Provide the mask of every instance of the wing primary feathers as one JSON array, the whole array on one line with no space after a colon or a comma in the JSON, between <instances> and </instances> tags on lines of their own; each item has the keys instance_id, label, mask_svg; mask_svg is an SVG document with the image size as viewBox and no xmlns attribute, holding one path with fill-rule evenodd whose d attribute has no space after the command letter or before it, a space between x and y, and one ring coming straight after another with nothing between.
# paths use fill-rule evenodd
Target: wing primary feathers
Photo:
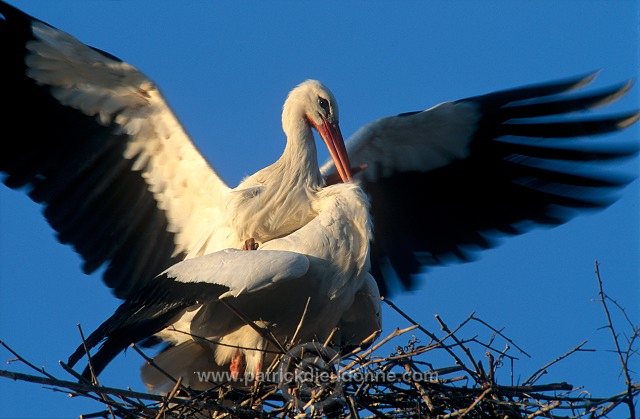
<instances>
[{"instance_id":1,"label":"wing primary feathers","mask_svg":"<svg viewBox=\"0 0 640 419\"><path fill-rule=\"evenodd\" d=\"M638 145L616 145L605 148L601 146L596 148L559 147L545 146L540 143L534 144L528 144L504 140L496 141L496 152L503 154L505 156L516 155L548 160L587 162L603 161L628 158L638 153L640 149Z\"/></svg>"},{"instance_id":2,"label":"wing primary feathers","mask_svg":"<svg viewBox=\"0 0 640 419\"><path fill-rule=\"evenodd\" d=\"M509 103L500 109L500 114L505 121L511 119L539 117L588 110L595 107L609 104L620 98L630 90L634 83L631 81L624 83L571 98L572 97L553 100L540 100L533 103L524 103L515 104Z\"/></svg>"},{"instance_id":3,"label":"wing primary feathers","mask_svg":"<svg viewBox=\"0 0 640 419\"><path fill-rule=\"evenodd\" d=\"M136 183L127 184L130 189L133 185L139 194L143 192L146 185L139 181L137 182L128 175L130 172L131 162L120 158L113 154L111 154L100 161L89 174L81 173L74 177L73 181L67 184L66 188L50 200L44 212L45 216L52 225L60 234L60 240L64 243L74 243L79 235L86 234L92 220L97 218L100 213L106 209L101 198L104 193L112 193L116 184L125 180L132 180ZM110 200L116 199L112 195Z\"/></svg>"},{"instance_id":4,"label":"wing primary feathers","mask_svg":"<svg viewBox=\"0 0 640 419\"><path fill-rule=\"evenodd\" d=\"M585 116L579 113L614 102L629 91L634 84L630 81L584 93L574 92L594 80L597 72L558 81L505 90L445 103L420 112L409 112L396 119L383 118L359 133L349 151L354 162L385 166L362 177L362 185L371 196L371 205L376 233L371 252L373 272L383 295L395 288L390 284L397 282L402 290L414 288L418 273L450 261L465 262L476 258L476 249L486 249L497 245L500 237L522 234L537 226L555 226L568 221L582 211L603 209L617 200L616 193L636 177L606 170L601 164L638 155L640 148L638 141L628 144L611 141L595 141L598 136L615 133L637 122L640 112L634 111L602 116ZM389 129L396 129L405 135L398 134L385 144L384 139ZM396 143L401 143L409 158L396 153ZM415 164L408 165L404 162L424 161L424 170ZM440 158L429 160L427 152Z\"/></svg>"},{"instance_id":5,"label":"wing primary feathers","mask_svg":"<svg viewBox=\"0 0 640 419\"><path fill-rule=\"evenodd\" d=\"M83 259L82 271L92 273L107 264L102 280L121 298L129 297L169 266L185 257L193 243L185 231L199 231L201 218L216 218L220 197L228 188L198 151L151 80L135 68L111 54L84 44L71 36L5 3L0 1L0 55L4 60L0 68L0 78L12 86L4 91L0 102L3 130L0 170L4 174L3 183L12 188L24 188L32 200L43 205L44 216L56 232L59 242L73 246ZM135 243L136 237L152 240L146 244ZM186 206L192 210L187 217L182 210Z\"/></svg>"},{"instance_id":6,"label":"wing primary feathers","mask_svg":"<svg viewBox=\"0 0 640 419\"><path fill-rule=\"evenodd\" d=\"M555 95L580 88L592 82L598 75L599 71L583 75L556 82L535 84L518 88L504 90L487 94L467 98L457 101L471 101L482 104L488 107L501 107L509 103Z\"/></svg>"},{"instance_id":7,"label":"wing primary feathers","mask_svg":"<svg viewBox=\"0 0 640 419\"><path fill-rule=\"evenodd\" d=\"M639 114L634 112L606 118L597 118L578 120L563 122L548 122L526 123L508 122L501 124L497 130L489 135L493 137L510 135L515 136L541 138L571 138L583 136L591 136L604 134L613 132L627 126L631 123L637 121Z\"/></svg>"}]
</instances>

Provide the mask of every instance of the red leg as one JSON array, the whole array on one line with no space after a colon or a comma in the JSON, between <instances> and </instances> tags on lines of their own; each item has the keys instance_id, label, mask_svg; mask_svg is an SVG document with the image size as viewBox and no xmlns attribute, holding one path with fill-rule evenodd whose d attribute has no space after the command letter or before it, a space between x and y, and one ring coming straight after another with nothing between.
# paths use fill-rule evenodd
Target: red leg
<instances>
[{"instance_id":1,"label":"red leg","mask_svg":"<svg viewBox=\"0 0 640 419\"><path fill-rule=\"evenodd\" d=\"M241 375L244 375L245 367L245 361L243 353L239 349L233 356L231 361L230 366L231 377L236 380L240 378Z\"/></svg>"}]
</instances>

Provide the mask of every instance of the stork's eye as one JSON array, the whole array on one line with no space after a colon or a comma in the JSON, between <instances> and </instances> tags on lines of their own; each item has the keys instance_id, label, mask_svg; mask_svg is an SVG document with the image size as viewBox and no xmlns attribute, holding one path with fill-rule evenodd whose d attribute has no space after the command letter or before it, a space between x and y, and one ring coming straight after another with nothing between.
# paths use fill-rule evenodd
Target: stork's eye
<instances>
[{"instance_id":1,"label":"stork's eye","mask_svg":"<svg viewBox=\"0 0 640 419\"><path fill-rule=\"evenodd\" d=\"M328 113L329 113L330 109L329 102L327 99L320 97L318 97L318 103L320 107Z\"/></svg>"}]
</instances>

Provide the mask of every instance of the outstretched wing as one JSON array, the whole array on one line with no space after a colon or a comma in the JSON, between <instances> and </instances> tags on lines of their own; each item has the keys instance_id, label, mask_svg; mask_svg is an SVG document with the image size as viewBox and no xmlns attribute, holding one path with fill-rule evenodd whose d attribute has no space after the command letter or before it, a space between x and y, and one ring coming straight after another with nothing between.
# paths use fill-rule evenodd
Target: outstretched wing
<instances>
[{"instance_id":1,"label":"outstretched wing","mask_svg":"<svg viewBox=\"0 0 640 419\"><path fill-rule=\"evenodd\" d=\"M630 156L637 152L637 145L612 144L595 146L583 137L594 136L623 129L639 119L637 111L615 116L569 118L567 114L609 103L629 91L630 83L581 95L568 93L593 81L594 74L568 80L507 90L441 104L429 109L380 119L362 127L346 143L352 166L367 165L356 177L371 197L375 236L372 251L373 272L383 295L388 294L391 283L398 279L406 290L414 285L413 276L424 268L446 262L471 260L477 250L495 247L499 237L521 234L536 226L563 224L581 210L606 207L615 200L611 192L629 182L630 178L616 177L592 165L585 169L576 163L595 163ZM333 166L328 161L322 169L324 175L332 174Z\"/></svg>"},{"instance_id":2,"label":"outstretched wing","mask_svg":"<svg viewBox=\"0 0 640 419\"><path fill-rule=\"evenodd\" d=\"M58 233L60 242L72 245L84 260L83 272L90 273L108 263L103 279L119 298L125 298L135 293L161 271L179 261L203 239L203 228L219 215L220 198L229 188L209 165L193 144L153 82L134 67L109 54L86 45L69 35L0 1L0 79L5 87L0 95L0 118L2 149L0 156L0 171L5 173L4 183L11 188L26 188L33 201L44 204L44 216Z\"/></svg>"}]
</instances>

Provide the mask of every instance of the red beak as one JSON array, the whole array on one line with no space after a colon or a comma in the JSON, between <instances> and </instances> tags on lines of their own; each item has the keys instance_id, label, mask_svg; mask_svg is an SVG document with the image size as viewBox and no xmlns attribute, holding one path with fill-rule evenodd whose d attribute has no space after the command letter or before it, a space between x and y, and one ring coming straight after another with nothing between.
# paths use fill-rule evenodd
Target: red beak
<instances>
[{"instance_id":1,"label":"red beak","mask_svg":"<svg viewBox=\"0 0 640 419\"><path fill-rule=\"evenodd\" d=\"M352 171L341 131L339 127L338 123L330 123L325 119L323 117L323 124L315 127L324 141L330 153L332 160L333 160L339 175L343 182L348 182L352 180Z\"/></svg>"}]
</instances>

